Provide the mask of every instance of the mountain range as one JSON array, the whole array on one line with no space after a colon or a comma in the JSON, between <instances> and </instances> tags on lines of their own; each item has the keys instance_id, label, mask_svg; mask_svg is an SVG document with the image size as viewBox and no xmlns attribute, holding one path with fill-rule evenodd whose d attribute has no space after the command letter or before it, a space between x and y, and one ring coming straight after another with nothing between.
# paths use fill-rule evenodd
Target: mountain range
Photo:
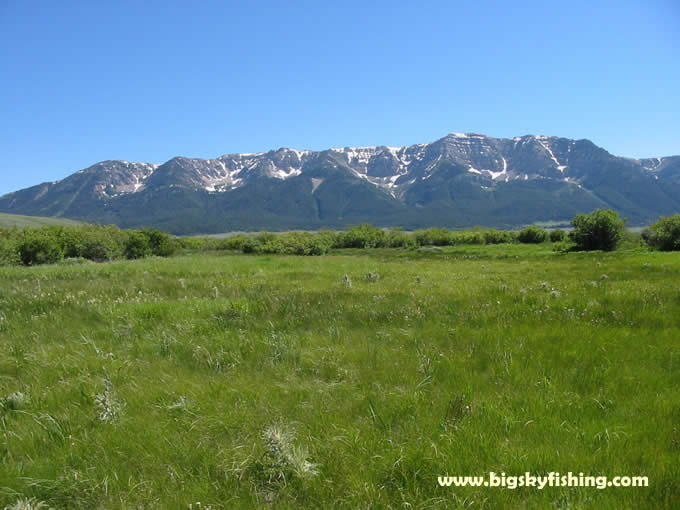
<instances>
[{"instance_id":1,"label":"mountain range","mask_svg":"<svg viewBox=\"0 0 680 510\"><path fill-rule=\"evenodd\" d=\"M431 226L459 228L477 225L511 228L536 222L567 222L576 214L600 208L614 208L633 225L647 224L661 216L680 212L680 156L638 159L615 156L587 140L531 135L505 139L470 133L452 133L434 142L400 147L379 146L312 151L283 148L264 153L230 154L211 159L176 157L160 165L122 161L103 161L59 181L44 183L0 197L0 212L68 218L90 222L118 224L122 227L154 226L177 234L213 233L235 231L340 228L364 222L410 229Z\"/></svg>"}]
</instances>

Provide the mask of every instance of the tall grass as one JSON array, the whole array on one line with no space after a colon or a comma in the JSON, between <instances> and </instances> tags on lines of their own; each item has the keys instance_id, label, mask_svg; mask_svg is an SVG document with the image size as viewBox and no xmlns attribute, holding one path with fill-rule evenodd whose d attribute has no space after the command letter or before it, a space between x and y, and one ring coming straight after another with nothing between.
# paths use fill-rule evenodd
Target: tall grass
<instances>
[{"instance_id":1,"label":"tall grass","mask_svg":"<svg viewBox=\"0 0 680 510\"><path fill-rule=\"evenodd\" d=\"M680 499L680 346L680 260L676 255L637 248L611 253L555 253L546 245L488 245L445 246L435 252L384 249L335 251L325 257L213 254L80 265L0 268L0 508L24 501L56 508L603 508L676 508ZM650 487L597 490L592 488L501 489L437 487L437 475L478 475L491 471L513 474L579 471L594 475L648 475Z\"/></svg>"}]
</instances>

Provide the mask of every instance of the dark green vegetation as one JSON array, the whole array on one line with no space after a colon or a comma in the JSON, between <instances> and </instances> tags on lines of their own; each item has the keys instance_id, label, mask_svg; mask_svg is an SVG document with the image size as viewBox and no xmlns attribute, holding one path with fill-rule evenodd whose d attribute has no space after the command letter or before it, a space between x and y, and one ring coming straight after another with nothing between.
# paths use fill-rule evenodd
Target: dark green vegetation
<instances>
[{"instance_id":1,"label":"dark green vegetation","mask_svg":"<svg viewBox=\"0 0 680 510\"><path fill-rule=\"evenodd\" d=\"M172 238L167 234L152 228L125 231L113 226L48 227L40 229L0 229L0 265L36 265L57 263L63 260L71 264L86 260L101 262L123 258L136 259L152 256L170 257L178 250L185 252L208 251L237 251L250 254L325 255L332 249L353 248L390 248L427 249L445 246L509 244L513 243L540 244L550 239L556 252L597 250L612 251L625 239L629 246L640 245L643 239L651 247L668 250L677 245L677 217L665 218L639 236L625 231L623 220L612 210L598 210L592 213L579 215L573 221L574 229L568 236L572 242L564 242L567 236L563 230L548 231L536 226L530 226L519 232L480 229L455 232L437 227L408 233L400 229L387 230L364 224L343 231L291 232L280 234L265 232L253 235L239 234L220 239L208 238Z\"/></svg>"},{"instance_id":2,"label":"dark green vegetation","mask_svg":"<svg viewBox=\"0 0 680 510\"><path fill-rule=\"evenodd\" d=\"M569 235L570 239L574 242L576 250L596 250L611 251L615 250L624 237L625 231L625 221L621 219L617 213L611 210L597 210L589 214L581 214L577 216L571 221L574 228Z\"/></svg>"},{"instance_id":3,"label":"dark green vegetation","mask_svg":"<svg viewBox=\"0 0 680 510\"><path fill-rule=\"evenodd\" d=\"M160 256L171 256L180 244L167 234L151 228L137 230L125 231L113 226L87 226L72 227L52 227L17 229L0 229L0 265L15 265L21 263L27 266L58 263L64 260L70 263L85 261L105 262L122 258L135 259L153 255Z\"/></svg>"},{"instance_id":4,"label":"dark green vegetation","mask_svg":"<svg viewBox=\"0 0 680 510\"><path fill-rule=\"evenodd\" d=\"M664 217L651 226L642 233L643 239L645 239L649 245L657 248L663 251L676 251L680 250L680 214L669 217Z\"/></svg>"},{"instance_id":5,"label":"dark green vegetation","mask_svg":"<svg viewBox=\"0 0 680 510\"><path fill-rule=\"evenodd\" d=\"M590 141L528 135L511 139L500 139L474 134L451 134L431 143L400 148L376 147L357 149L346 148L316 152L281 149L261 154L228 154L212 160L178 157L159 165L105 160L55 183L44 183L0 197L0 212L76 218L93 223L115 224L127 229L148 226L183 235L237 231L342 229L365 222L385 227L400 226L410 230L432 226L459 229L479 225L508 229L544 221L564 225L577 214L598 209L612 209L628 219L630 225L648 225L661 216L680 212L680 156L640 160L614 156Z\"/></svg>"},{"instance_id":6,"label":"dark green vegetation","mask_svg":"<svg viewBox=\"0 0 680 510\"><path fill-rule=\"evenodd\" d=\"M674 509L680 500L680 384L678 332L680 325L680 257L640 247L609 252L557 253L547 244L445 244L430 249L344 249L322 257L210 254L92 264L0 268L0 506L30 497L56 508L198 508L288 508ZM513 474L575 471L593 475L648 475L648 488L575 488L517 489L437 487L437 475L483 475L490 471Z\"/></svg>"},{"instance_id":7,"label":"dark green vegetation","mask_svg":"<svg viewBox=\"0 0 680 510\"><path fill-rule=\"evenodd\" d=\"M518 240L523 243L536 244L540 244L548 239L548 234L546 230L542 228L535 226L529 226L519 232L518 236Z\"/></svg>"},{"instance_id":8,"label":"dark green vegetation","mask_svg":"<svg viewBox=\"0 0 680 510\"><path fill-rule=\"evenodd\" d=\"M565 231L560 229L555 229L550 231L548 236L550 241L553 242L560 242L565 240L566 236L567 235Z\"/></svg>"}]
</instances>

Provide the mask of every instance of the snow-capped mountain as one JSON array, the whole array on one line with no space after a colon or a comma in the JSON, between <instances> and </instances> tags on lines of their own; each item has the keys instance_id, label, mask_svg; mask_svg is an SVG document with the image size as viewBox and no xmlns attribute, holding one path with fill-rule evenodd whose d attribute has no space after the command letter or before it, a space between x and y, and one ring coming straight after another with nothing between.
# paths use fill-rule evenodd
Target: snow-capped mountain
<instances>
[{"instance_id":1,"label":"snow-capped mountain","mask_svg":"<svg viewBox=\"0 0 680 510\"><path fill-rule=\"evenodd\" d=\"M397 147L382 146L333 148L322 152L284 148L263 153L227 154L211 160L177 157L161 165L105 160L55 183L46 183L0 197L0 211L57 216L134 226L148 224L180 232L206 232L232 229L337 227L362 221L410 227L436 224L453 227L478 224L512 226L539 220L567 220L575 214L598 207L613 207L628 216L633 223L642 223L680 210L680 156L638 160L613 156L589 141L534 135L503 139L472 133L452 133L432 143Z\"/></svg>"}]
</instances>

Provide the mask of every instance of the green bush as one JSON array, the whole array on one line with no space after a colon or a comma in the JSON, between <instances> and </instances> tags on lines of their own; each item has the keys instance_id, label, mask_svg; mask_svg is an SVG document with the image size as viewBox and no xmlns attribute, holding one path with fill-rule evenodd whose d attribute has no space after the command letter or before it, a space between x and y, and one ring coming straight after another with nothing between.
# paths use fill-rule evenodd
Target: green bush
<instances>
[{"instance_id":1,"label":"green bush","mask_svg":"<svg viewBox=\"0 0 680 510\"><path fill-rule=\"evenodd\" d=\"M83 252L85 242L87 235L84 227L72 227L68 228L62 227L45 227L45 229L53 232L58 239L62 249L65 258L77 258L84 257Z\"/></svg>"},{"instance_id":2,"label":"green bush","mask_svg":"<svg viewBox=\"0 0 680 510\"><path fill-rule=\"evenodd\" d=\"M385 247L387 244L387 235L385 231L379 228L367 224L363 224L358 226L352 227L339 235L335 247L340 248L374 248Z\"/></svg>"},{"instance_id":3,"label":"green bush","mask_svg":"<svg viewBox=\"0 0 680 510\"><path fill-rule=\"evenodd\" d=\"M277 238L277 235L273 233L264 231L255 235L254 240L259 245L263 246L269 243L275 242Z\"/></svg>"},{"instance_id":4,"label":"green bush","mask_svg":"<svg viewBox=\"0 0 680 510\"><path fill-rule=\"evenodd\" d=\"M581 214L575 217L572 222L574 229L568 236L575 244L577 250L597 250L610 251L615 250L623 238L625 230L625 223L615 211L599 209L589 214Z\"/></svg>"},{"instance_id":5,"label":"green bush","mask_svg":"<svg viewBox=\"0 0 680 510\"><path fill-rule=\"evenodd\" d=\"M558 229L553 229L555 230L551 230L549 234L549 238L551 242L560 242L565 240L566 238L566 233L564 230Z\"/></svg>"},{"instance_id":6,"label":"green bush","mask_svg":"<svg viewBox=\"0 0 680 510\"><path fill-rule=\"evenodd\" d=\"M64 255L59 239L53 229L28 229L24 231L22 238L19 242L17 248L21 262L25 265L51 264L60 261Z\"/></svg>"},{"instance_id":7,"label":"green bush","mask_svg":"<svg viewBox=\"0 0 680 510\"><path fill-rule=\"evenodd\" d=\"M332 241L328 236L321 236L308 233L302 233L292 232L294 233L283 234L279 239L281 245L281 249L280 253L299 255L321 255L325 254L330 250Z\"/></svg>"},{"instance_id":8,"label":"green bush","mask_svg":"<svg viewBox=\"0 0 680 510\"><path fill-rule=\"evenodd\" d=\"M81 257L92 261L101 262L113 260L119 258L123 255L124 246L122 240L113 235L113 231L108 231L105 229L98 229L88 232L83 238L81 243L80 255L69 255L69 257Z\"/></svg>"},{"instance_id":9,"label":"green bush","mask_svg":"<svg viewBox=\"0 0 680 510\"><path fill-rule=\"evenodd\" d=\"M387 246L391 248L411 248L415 247L417 243L413 236L403 231L395 229L388 232L387 237Z\"/></svg>"},{"instance_id":10,"label":"green bush","mask_svg":"<svg viewBox=\"0 0 680 510\"><path fill-rule=\"evenodd\" d=\"M64 259L83 259L100 262L118 259L124 256L128 258L140 258L150 255L169 256L176 250L180 243L164 232L153 229L144 229L137 231L124 231L115 226L81 225L72 227L52 226L22 230L16 229L0 229L0 265L12 265L16 264L35 265L58 262Z\"/></svg>"},{"instance_id":11,"label":"green bush","mask_svg":"<svg viewBox=\"0 0 680 510\"><path fill-rule=\"evenodd\" d=\"M190 251L201 251L209 249L217 249L217 243L214 239L199 237L180 237L175 240L177 248L180 249Z\"/></svg>"},{"instance_id":12,"label":"green bush","mask_svg":"<svg viewBox=\"0 0 680 510\"><path fill-rule=\"evenodd\" d=\"M514 241L513 237L510 232L505 231L501 231L494 229L489 229L483 232L484 240L485 244L497 244L510 243Z\"/></svg>"},{"instance_id":13,"label":"green bush","mask_svg":"<svg viewBox=\"0 0 680 510\"><path fill-rule=\"evenodd\" d=\"M414 233L415 239L418 246L445 246L454 244L453 241L452 233L448 230L440 228L430 228L423 230L419 230Z\"/></svg>"},{"instance_id":14,"label":"green bush","mask_svg":"<svg viewBox=\"0 0 680 510\"><path fill-rule=\"evenodd\" d=\"M542 228L535 226L529 226L520 231L518 235L518 239L520 243L531 244L538 244L543 242L547 239L548 235L546 231Z\"/></svg>"},{"instance_id":15,"label":"green bush","mask_svg":"<svg viewBox=\"0 0 680 510\"><path fill-rule=\"evenodd\" d=\"M130 231L126 240L124 250L125 257L128 259L140 259L152 255L152 250L148 236L139 231Z\"/></svg>"},{"instance_id":16,"label":"green bush","mask_svg":"<svg viewBox=\"0 0 680 510\"><path fill-rule=\"evenodd\" d=\"M485 244L486 240L485 235L483 231L473 230L467 230L469 231L450 232L450 244L453 245L461 244L470 245L480 245Z\"/></svg>"},{"instance_id":17,"label":"green bush","mask_svg":"<svg viewBox=\"0 0 680 510\"><path fill-rule=\"evenodd\" d=\"M318 240L329 247L329 250L337 246L338 243L341 236L342 235L338 232L330 230L322 230L316 234Z\"/></svg>"},{"instance_id":18,"label":"green bush","mask_svg":"<svg viewBox=\"0 0 680 510\"><path fill-rule=\"evenodd\" d=\"M247 254L250 253L256 253L258 250L258 244L255 240L251 238L246 236L240 243L240 248L242 252Z\"/></svg>"},{"instance_id":19,"label":"green bush","mask_svg":"<svg viewBox=\"0 0 680 510\"><path fill-rule=\"evenodd\" d=\"M0 237L0 266L4 266L17 265L21 263L20 257L16 240L9 238L4 238Z\"/></svg>"},{"instance_id":20,"label":"green bush","mask_svg":"<svg viewBox=\"0 0 680 510\"><path fill-rule=\"evenodd\" d=\"M662 217L655 223L643 231L643 238L648 245L657 249L664 251L676 251L680 250L680 214L667 217Z\"/></svg>"},{"instance_id":21,"label":"green bush","mask_svg":"<svg viewBox=\"0 0 680 510\"><path fill-rule=\"evenodd\" d=\"M140 233L146 236L153 255L164 257L170 256L177 250L177 245L169 234L152 228L145 228L140 230Z\"/></svg>"},{"instance_id":22,"label":"green bush","mask_svg":"<svg viewBox=\"0 0 680 510\"><path fill-rule=\"evenodd\" d=\"M216 249L220 250L224 250L243 251L243 246L245 243L252 242L252 238L243 234L239 234L220 239L216 241Z\"/></svg>"}]
</instances>

